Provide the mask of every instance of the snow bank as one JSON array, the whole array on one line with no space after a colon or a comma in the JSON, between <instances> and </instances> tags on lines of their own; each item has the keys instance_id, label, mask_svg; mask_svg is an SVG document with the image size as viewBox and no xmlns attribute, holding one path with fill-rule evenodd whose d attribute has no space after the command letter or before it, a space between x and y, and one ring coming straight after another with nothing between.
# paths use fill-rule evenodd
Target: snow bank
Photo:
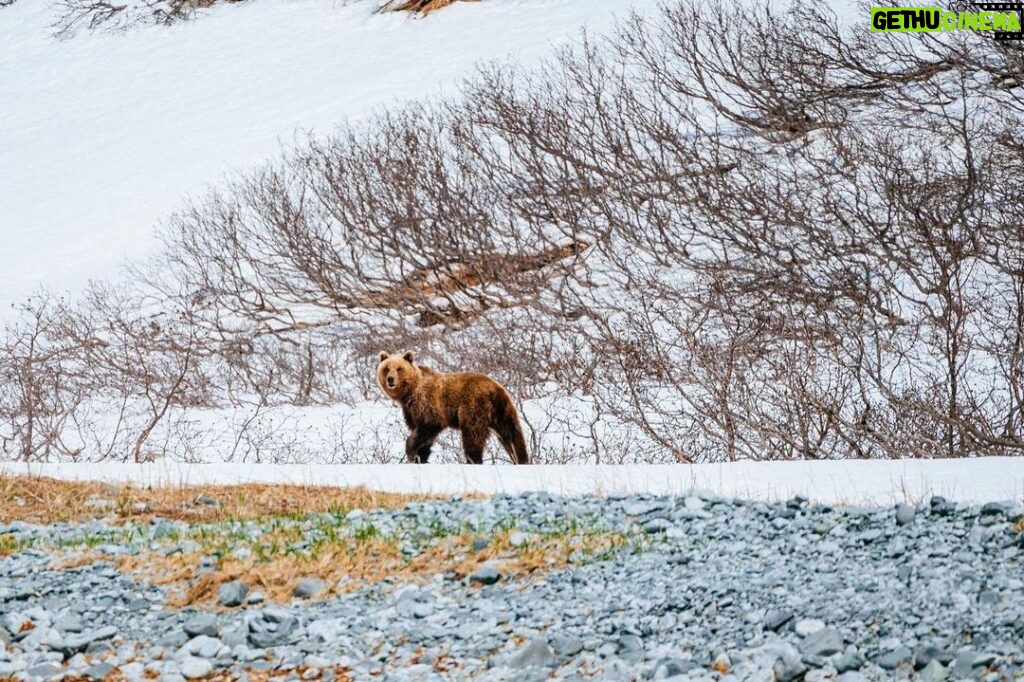
<instances>
[{"instance_id":1,"label":"snow bank","mask_svg":"<svg viewBox=\"0 0 1024 682\"><path fill-rule=\"evenodd\" d=\"M644 493L682 494L694 491L770 501L785 499L798 494L822 503L884 506L899 502L926 503L931 495L942 495L957 501L975 503L1024 498L1024 458L985 458L949 460L751 462L687 465L561 465L518 467L511 466L427 465L341 465L193 464L164 461L140 465L119 463L61 464L0 463L0 472L49 476L63 479L127 482L139 485L228 484L250 482L350 486L363 486L382 491L441 494L546 492L563 495Z\"/></svg>"}]
</instances>

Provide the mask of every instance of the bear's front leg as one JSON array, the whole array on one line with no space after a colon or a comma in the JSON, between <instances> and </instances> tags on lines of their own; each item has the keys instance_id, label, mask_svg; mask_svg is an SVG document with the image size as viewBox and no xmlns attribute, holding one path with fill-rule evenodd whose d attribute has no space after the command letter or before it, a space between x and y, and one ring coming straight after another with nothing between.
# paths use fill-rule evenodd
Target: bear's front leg
<instances>
[{"instance_id":1,"label":"bear's front leg","mask_svg":"<svg viewBox=\"0 0 1024 682\"><path fill-rule=\"evenodd\" d=\"M412 430L406 440L406 458L408 462L417 463L427 463L430 455L433 443L440 430L430 427L418 426Z\"/></svg>"}]
</instances>

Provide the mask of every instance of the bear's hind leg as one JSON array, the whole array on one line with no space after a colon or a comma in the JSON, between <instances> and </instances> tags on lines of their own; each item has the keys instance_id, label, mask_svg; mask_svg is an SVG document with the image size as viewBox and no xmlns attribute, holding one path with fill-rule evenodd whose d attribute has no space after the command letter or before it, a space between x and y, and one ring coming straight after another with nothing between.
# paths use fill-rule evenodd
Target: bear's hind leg
<instances>
[{"instance_id":1,"label":"bear's hind leg","mask_svg":"<svg viewBox=\"0 0 1024 682\"><path fill-rule=\"evenodd\" d=\"M465 458L467 463L474 464L482 464L483 458L483 454L489 435L489 429L485 427L481 427L477 425L465 426L462 429L462 441Z\"/></svg>"}]
</instances>

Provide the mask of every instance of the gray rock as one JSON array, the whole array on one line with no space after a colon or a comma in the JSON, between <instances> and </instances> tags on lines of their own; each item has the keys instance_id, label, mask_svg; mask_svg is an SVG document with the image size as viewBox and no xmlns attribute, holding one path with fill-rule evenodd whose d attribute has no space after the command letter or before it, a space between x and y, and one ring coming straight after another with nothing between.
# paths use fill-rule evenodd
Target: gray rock
<instances>
[{"instance_id":1,"label":"gray rock","mask_svg":"<svg viewBox=\"0 0 1024 682\"><path fill-rule=\"evenodd\" d=\"M909 665L913 659L913 655L909 648L905 647L900 647L892 651L887 652L876 657L874 661L878 666L886 670L893 670L901 666Z\"/></svg>"},{"instance_id":2,"label":"gray rock","mask_svg":"<svg viewBox=\"0 0 1024 682\"><path fill-rule=\"evenodd\" d=\"M181 654L207 659L213 659L218 657L227 655L229 652L228 647L220 639L204 635L200 635L187 642L180 650Z\"/></svg>"},{"instance_id":3,"label":"gray rock","mask_svg":"<svg viewBox=\"0 0 1024 682\"><path fill-rule=\"evenodd\" d=\"M895 516L897 525L904 526L913 522L916 516L916 510L912 505L901 503L896 506Z\"/></svg>"},{"instance_id":4,"label":"gray rock","mask_svg":"<svg viewBox=\"0 0 1024 682\"><path fill-rule=\"evenodd\" d=\"M672 522L664 518L653 518L643 523L642 527L645 532L649 534L657 534L664 533L668 530L673 527Z\"/></svg>"},{"instance_id":5,"label":"gray rock","mask_svg":"<svg viewBox=\"0 0 1024 682\"><path fill-rule=\"evenodd\" d=\"M76 615L68 615L56 619L53 623L54 628L61 632L68 633L80 633L83 631L84 627L82 620Z\"/></svg>"},{"instance_id":6,"label":"gray rock","mask_svg":"<svg viewBox=\"0 0 1024 682\"><path fill-rule=\"evenodd\" d=\"M218 635L219 630L217 617L213 614L205 613L201 613L187 620L183 625L184 632L190 637L195 637L203 635L214 637Z\"/></svg>"},{"instance_id":7,"label":"gray rock","mask_svg":"<svg viewBox=\"0 0 1024 682\"><path fill-rule=\"evenodd\" d=\"M318 597L324 593L329 587L328 583L318 578L305 578L299 582L293 591L293 597L301 599L313 599Z\"/></svg>"},{"instance_id":8,"label":"gray rock","mask_svg":"<svg viewBox=\"0 0 1024 682\"><path fill-rule=\"evenodd\" d=\"M798 636L805 637L809 635L822 630L826 627L824 622L816 619L803 619L795 623L794 630Z\"/></svg>"},{"instance_id":9,"label":"gray rock","mask_svg":"<svg viewBox=\"0 0 1024 682\"><path fill-rule=\"evenodd\" d=\"M936 659L932 659L922 668L918 674L918 682L944 682L948 676L948 672L945 666Z\"/></svg>"},{"instance_id":10,"label":"gray rock","mask_svg":"<svg viewBox=\"0 0 1024 682\"><path fill-rule=\"evenodd\" d=\"M531 640L507 659L505 665L510 668L519 669L537 667L549 669L557 665L557 661L551 649L544 639L536 638Z\"/></svg>"},{"instance_id":11,"label":"gray rock","mask_svg":"<svg viewBox=\"0 0 1024 682\"><path fill-rule=\"evenodd\" d=\"M33 679L47 679L59 675L62 671L62 667L56 663L46 662L41 664L28 668L26 672L29 677Z\"/></svg>"},{"instance_id":12,"label":"gray rock","mask_svg":"<svg viewBox=\"0 0 1024 682\"><path fill-rule=\"evenodd\" d=\"M264 648L287 644L292 640L294 632L297 626L297 619L289 611L275 607L267 607L250 619L248 640L251 645L258 648Z\"/></svg>"},{"instance_id":13,"label":"gray rock","mask_svg":"<svg viewBox=\"0 0 1024 682\"><path fill-rule=\"evenodd\" d=\"M691 660L673 659L663 659L656 664L652 678L656 680L674 679L683 676L691 671L699 668L700 666Z\"/></svg>"},{"instance_id":14,"label":"gray rock","mask_svg":"<svg viewBox=\"0 0 1024 682\"><path fill-rule=\"evenodd\" d=\"M549 639L548 643L555 653L561 657L566 658L574 656L583 650L583 642L578 638L564 634L557 634Z\"/></svg>"},{"instance_id":15,"label":"gray rock","mask_svg":"<svg viewBox=\"0 0 1024 682\"><path fill-rule=\"evenodd\" d=\"M221 585L218 591L218 600L221 605L227 607L235 607L241 605L244 601L248 593L248 587L244 583L237 581L233 581Z\"/></svg>"},{"instance_id":16,"label":"gray rock","mask_svg":"<svg viewBox=\"0 0 1024 682\"><path fill-rule=\"evenodd\" d=\"M535 537L533 534L516 531L509 534L509 544L514 548L520 548L530 543Z\"/></svg>"},{"instance_id":17,"label":"gray rock","mask_svg":"<svg viewBox=\"0 0 1024 682\"><path fill-rule=\"evenodd\" d=\"M943 648L932 645L928 645L919 649L915 655L915 669L919 670L925 668L932 660L937 661L944 667L948 665L955 659L955 655L951 652Z\"/></svg>"},{"instance_id":18,"label":"gray rock","mask_svg":"<svg viewBox=\"0 0 1024 682\"><path fill-rule=\"evenodd\" d=\"M82 671L82 675L91 680L103 680L115 670L115 666L107 662L99 662L101 663L94 664L86 668Z\"/></svg>"},{"instance_id":19,"label":"gray rock","mask_svg":"<svg viewBox=\"0 0 1024 682\"><path fill-rule=\"evenodd\" d=\"M477 569L472 573L468 577L469 582L486 585L491 585L497 583L501 578L501 574L497 568L490 564L484 564Z\"/></svg>"},{"instance_id":20,"label":"gray rock","mask_svg":"<svg viewBox=\"0 0 1024 682\"><path fill-rule=\"evenodd\" d=\"M793 612L788 610L774 609L766 614L763 624L765 630L776 632L789 622L793 620L794 616Z\"/></svg>"},{"instance_id":21,"label":"gray rock","mask_svg":"<svg viewBox=\"0 0 1024 682\"><path fill-rule=\"evenodd\" d=\"M863 656L855 650L848 650L834 660L833 664L837 672L841 674L850 671L860 670L865 664L865 660Z\"/></svg>"},{"instance_id":22,"label":"gray rock","mask_svg":"<svg viewBox=\"0 0 1024 682\"><path fill-rule=\"evenodd\" d=\"M997 605L1003 600L999 592L994 590L986 590L979 593L978 598L979 603L985 606L991 607Z\"/></svg>"},{"instance_id":23,"label":"gray rock","mask_svg":"<svg viewBox=\"0 0 1024 682\"><path fill-rule=\"evenodd\" d=\"M1008 515L1014 506L1012 502L991 502L983 505L980 510L980 515L983 516L997 515L1004 516Z\"/></svg>"},{"instance_id":24,"label":"gray rock","mask_svg":"<svg viewBox=\"0 0 1024 682\"><path fill-rule=\"evenodd\" d=\"M844 644L842 635L834 629L828 627L812 632L799 642L798 648L803 657L827 657L843 652Z\"/></svg>"},{"instance_id":25,"label":"gray rock","mask_svg":"<svg viewBox=\"0 0 1024 682\"><path fill-rule=\"evenodd\" d=\"M776 679L780 682L789 682L804 674L807 670L797 649L788 643L779 643L772 645L766 645L761 649L770 653L775 658L772 669Z\"/></svg>"},{"instance_id":26,"label":"gray rock","mask_svg":"<svg viewBox=\"0 0 1024 682\"><path fill-rule=\"evenodd\" d=\"M930 510L931 514L939 516L947 516L953 514L955 511L955 505L942 496L933 496L930 501Z\"/></svg>"},{"instance_id":27,"label":"gray rock","mask_svg":"<svg viewBox=\"0 0 1024 682\"><path fill-rule=\"evenodd\" d=\"M187 679L201 679L210 676L214 669L213 663L205 659L193 657L186 657L180 661L179 671L181 675Z\"/></svg>"},{"instance_id":28,"label":"gray rock","mask_svg":"<svg viewBox=\"0 0 1024 682\"><path fill-rule=\"evenodd\" d=\"M128 609L132 611L148 611L151 606L149 600L142 598L134 598L128 601Z\"/></svg>"}]
</instances>

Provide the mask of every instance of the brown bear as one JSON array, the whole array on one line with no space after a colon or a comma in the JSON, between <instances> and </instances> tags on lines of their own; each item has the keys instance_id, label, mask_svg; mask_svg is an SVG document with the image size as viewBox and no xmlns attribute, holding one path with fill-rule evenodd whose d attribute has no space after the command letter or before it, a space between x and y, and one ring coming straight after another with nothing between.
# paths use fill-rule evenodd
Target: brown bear
<instances>
[{"instance_id":1,"label":"brown bear","mask_svg":"<svg viewBox=\"0 0 1024 682\"><path fill-rule=\"evenodd\" d=\"M461 430L464 454L468 463L481 464L486 443L492 430L497 434L501 444L516 464L528 464L529 459L518 413L509 393L498 382L483 374L467 372L443 373L415 364L412 351L400 356L381 351L377 371L378 382L385 394L401 406L405 422L410 431L405 449L408 462L426 463L438 433L449 427Z\"/></svg>"}]
</instances>

